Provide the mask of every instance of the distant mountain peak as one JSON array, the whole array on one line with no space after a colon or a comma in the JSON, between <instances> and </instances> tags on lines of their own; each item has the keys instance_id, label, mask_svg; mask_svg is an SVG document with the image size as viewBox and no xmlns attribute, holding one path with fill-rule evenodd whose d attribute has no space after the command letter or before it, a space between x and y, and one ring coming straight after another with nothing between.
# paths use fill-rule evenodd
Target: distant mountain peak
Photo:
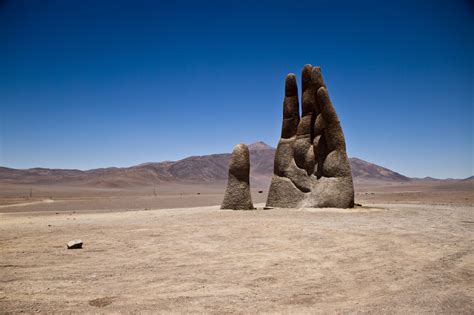
<instances>
[{"instance_id":1,"label":"distant mountain peak","mask_svg":"<svg viewBox=\"0 0 474 315\"><path fill-rule=\"evenodd\" d=\"M474 175L469 177L468 177L462 180L463 181L467 182L470 181L474 182Z\"/></svg>"},{"instance_id":2,"label":"distant mountain peak","mask_svg":"<svg viewBox=\"0 0 474 315\"><path fill-rule=\"evenodd\" d=\"M248 144L248 149L252 151L265 150L270 150L274 149L274 148L262 141L258 141L258 142L253 143L249 145Z\"/></svg>"},{"instance_id":3,"label":"distant mountain peak","mask_svg":"<svg viewBox=\"0 0 474 315\"><path fill-rule=\"evenodd\" d=\"M373 179L395 181L409 181L410 178L386 168L380 166L363 160L358 158L352 157L354 158L350 158L351 169L354 177L360 179Z\"/></svg>"}]
</instances>

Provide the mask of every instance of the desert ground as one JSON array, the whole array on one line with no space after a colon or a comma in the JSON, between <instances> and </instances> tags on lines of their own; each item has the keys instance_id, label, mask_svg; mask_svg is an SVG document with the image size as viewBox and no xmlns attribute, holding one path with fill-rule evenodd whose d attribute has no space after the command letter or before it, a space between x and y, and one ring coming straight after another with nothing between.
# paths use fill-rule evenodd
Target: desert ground
<instances>
[{"instance_id":1,"label":"desert ground","mask_svg":"<svg viewBox=\"0 0 474 315\"><path fill-rule=\"evenodd\" d=\"M472 184L401 183L379 184L361 183L356 185L356 202L362 205L352 209L263 209L267 191L251 191L257 211L219 211L224 189L222 185L180 186L127 190L72 188L33 186L32 197L24 186L0 186L0 313L246 313L437 313L470 314L474 313L474 192ZM84 249L68 250L65 243L74 239L84 240Z\"/></svg>"}]
</instances>

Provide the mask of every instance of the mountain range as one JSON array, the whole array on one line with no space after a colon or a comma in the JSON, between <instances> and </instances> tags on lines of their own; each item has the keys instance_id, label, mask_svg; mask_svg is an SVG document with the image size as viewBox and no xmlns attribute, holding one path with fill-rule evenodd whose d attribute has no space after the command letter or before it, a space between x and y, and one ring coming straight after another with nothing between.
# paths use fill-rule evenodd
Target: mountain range
<instances>
[{"instance_id":1,"label":"mountain range","mask_svg":"<svg viewBox=\"0 0 474 315\"><path fill-rule=\"evenodd\" d=\"M129 167L112 167L87 170L38 168L24 169L16 169L0 167L0 182L15 184L35 184L111 188L159 185L170 183L189 184L203 183L201 184L221 183L227 180L228 166L230 158L230 153L222 153L200 156L191 156L178 161L152 162ZM262 142L257 142L249 145L251 164L251 182L254 187L269 184L273 171L273 163L276 149ZM378 165L353 157L350 162L355 182L402 182L426 180L432 179L416 179L408 177Z\"/></svg>"}]
</instances>

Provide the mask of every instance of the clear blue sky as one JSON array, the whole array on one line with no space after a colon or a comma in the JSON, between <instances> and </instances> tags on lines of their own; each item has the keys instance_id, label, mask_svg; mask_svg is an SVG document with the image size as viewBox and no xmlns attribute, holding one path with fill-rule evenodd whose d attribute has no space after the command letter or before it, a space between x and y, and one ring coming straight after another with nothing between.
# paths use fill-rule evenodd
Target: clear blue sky
<instances>
[{"instance_id":1,"label":"clear blue sky","mask_svg":"<svg viewBox=\"0 0 474 315\"><path fill-rule=\"evenodd\" d=\"M110 166L127 166L150 161L175 160L188 156L230 151L234 144L262 140L276 147L280 133L285 74L291 72L299 73L304 64L320 65L345 131L349 154L390 168L409 176L466 177L473 174L473 107L474 5L468 1L260 1L111 1L10 1L0 0L0 165L17 168L44 167L85 169Z\"/></svg>"}]
</instances>

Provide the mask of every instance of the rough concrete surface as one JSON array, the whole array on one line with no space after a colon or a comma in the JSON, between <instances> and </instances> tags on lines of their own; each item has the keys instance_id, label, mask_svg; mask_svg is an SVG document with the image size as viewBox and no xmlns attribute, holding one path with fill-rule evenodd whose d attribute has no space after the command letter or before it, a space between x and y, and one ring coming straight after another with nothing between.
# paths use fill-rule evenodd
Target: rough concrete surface
<instances>
[{"instance_id":1,"label":"rough concrete surface","mask_svg":"<svg viewBox=\"0 0 474 315\"><path fill-rule=\"evenodd\" d=\"M354 206L354 188L350 165L346 150L345 140L339 119L330 99L319 67L305 65L302 71L302 83L301 118L299 112L299 104L296 78L294 74L289 74L286 79L285 88L285 96L283 104L283 119L281 137L275 153L274 173L268 195L267 206L274 207L331 207L350 208Z\"/></svg>"},{"instance_id":2,"label":"rough concrete surface","mask_svg":"<svg viewBox=\"0 0 474 315\"><path fill-rule=\"evenodd\" d=\"M244 144L239 144L234 147L229 164L229 171L227 187L225 192L223 201L221 205L221 209L236 210L253 210L254 208L251 195L249 174L250 170L250 156L248 147Z\"/></svg>"}]
</instances>

